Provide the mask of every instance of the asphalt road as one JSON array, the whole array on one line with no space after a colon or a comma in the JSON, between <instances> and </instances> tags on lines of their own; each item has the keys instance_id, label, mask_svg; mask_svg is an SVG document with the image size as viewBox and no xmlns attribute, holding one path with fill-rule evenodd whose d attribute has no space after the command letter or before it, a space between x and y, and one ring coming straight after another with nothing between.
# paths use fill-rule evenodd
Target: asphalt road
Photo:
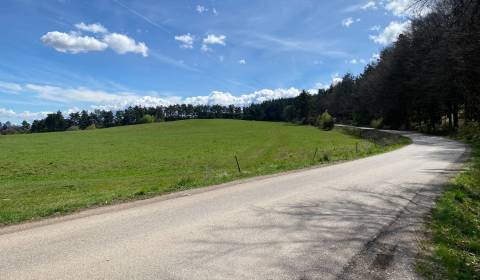
<instances>
[{"instance_id":1,"label":"asphalt road","mask_svg":"<svg viewBox=\"0 0 480 280\"><path fill-rule=\"evenodd\" d=\"M422 217L449 176L457 172L461 162L467 157L468 148L459 143L441 138L411 133L414 144L389 153L335 165L266 177L105 208L96 209L65 217L0 229L0 279L363 279L415 279L412 264Z\"/></svg>"}]
</instances>

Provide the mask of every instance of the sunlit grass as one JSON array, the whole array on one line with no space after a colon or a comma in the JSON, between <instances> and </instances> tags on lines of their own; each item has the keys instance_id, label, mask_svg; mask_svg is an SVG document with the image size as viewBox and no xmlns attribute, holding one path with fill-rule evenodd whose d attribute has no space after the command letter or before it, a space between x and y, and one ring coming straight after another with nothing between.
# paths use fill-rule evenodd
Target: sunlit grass
<instances>
[{"instance_id":1,"label":"sunlit grass","mask_svg":"<svg viewBox=\"0 0 480 280\"><path fill-rule=\"evenodd\" d=\"M190 120L84 131L5 136L0 136L0 224L9 224L35 218L71 212L78 209L120 201L147 197L164 193L225 182L241 178L301 168L313 165L361 157L383 152L403 145L407 142L389 146L378 146L366 140L360 139L337 130L323 131L313 127L279 123L228 120ZM238 157L241 173L237 169L234 154Z\"/></svg>"},{"instance_id":2,"label":"sunlit grass","mask_svg":"<svg viewBox=\"0 0 480 280\"><path fill-rule=\"evenodd\" d=\"M419 271L430 279L480 279L480 143L476 143L472 145L473 150L472 159L468 170L458 175L438 201L433 211L428 227L431 239L427 241L420 260L418 264Z\"/></svg>"}]
</instances>

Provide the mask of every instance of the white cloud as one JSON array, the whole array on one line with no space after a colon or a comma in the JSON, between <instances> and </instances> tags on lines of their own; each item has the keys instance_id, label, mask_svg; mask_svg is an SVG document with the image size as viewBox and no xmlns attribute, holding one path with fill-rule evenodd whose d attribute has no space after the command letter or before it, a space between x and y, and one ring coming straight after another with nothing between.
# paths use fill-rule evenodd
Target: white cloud
<instances>
[{"instance_id":1,"label":"white cloud","mask_svg":"<svg viewBox=\"0 0 480 280\"><path fill-rule=\"evenodd\" d=\"M410 17L419 15L423 16L431 12L431 8L427 5L423 5L418 3L418 1L412 0L386 0L383 4L385 9L393 14L393 15L401 17Z\"/></svg>"},{"instance_id":2,"label":"white cloud","mask_svg":"<svg viewBox=\"0 0 480 280\"><path fill-rule=\"evenodd\" d=\"M194 36L189 33L186 34L177 36L174 37L176 41L178 41L182 43L180 47L183 48L192 49L193 47L193 43L195 39Z\"/></svg>"},{"instance_id":3,"label":"white cloud","mask_svg":"<svg viewBox=\"0 0 480 280\"><path fill-rule=\"evenodd\" d=\"M380 25L375 25L371 27L368 29L371 31L380 31L381 27Z\"/></svg>"},{"instance_id":4,"label":"white cloud","mask_svg":"<svg viewBox=\"0 0 480 280\"><path fill-rule=\"evenodd\" d=\"M206 45L207 44L202 44L201 49L201 51L205 52L209 52L213 50Z\"/></svg>"},{"instance_id":5,"label":"white cloud","mask_svg":"<svg viewBox=\"0 0 480 280\"><path fill-rule=\"evenodd\" d=\"M22 88L19 84L7 82L0 81L0 92L13 93L13 94L18 93L22 90Z\"/></svg>"},{"instance_id":6,"label":"white cloud","mask_svg":"<svg viewBox=\"0 0 480 280\"><path fill-rule=\"evenodd\" d=\"M200 14L202 14L208 11L208 8L205 7L201 5L197 5L196 7L196 11Z\"/></svg>"},{"instance_id":7,"label":"white cloud","mask_svg":"<svg viewBox=\"0 0 480 280\"><path fill-rule=\"evenodd\" d=\"M394 15L399 16L409 15L413 3L412 0L388 0L385 4L385 9L393 13Z\"/></svg>"},{"instance_id":8,"label":"white cloud","mask_svg":"<svg viewBox=\"0 0 480 280\"><path fill-rule=\"evenodd\" d=\"M370 62L378 62L379 58L380 60L380 55L377 53L373 53L370 59Z\"/></svg>"},{"instance_id":9,"label":"white cloud","mask_svg":"<svg viewBox=\"0 0 480 280\"><path fill-rule=\"evenodd\" d=\"M382 32L377 35L370 35L370 39L374 41L375 43L383 45L388 45L396 41L399 35L406 31L410 26L411 22L408 20L404 22L402 22L392 21Z\"/></svg>"},{"instance_id":10,"label":"white cloud","mask_svg":"<svg viewBox=\"0 0 480 280\"><path fill-rule=\"evenodd\" d=\"M332 83L331 81L332 86L334 86L341 82L342 82L343 79L339 76L339 73L334 73L336 74L332 75Z\"/></svg>"},{"instance_id":11,"label":"white cloud","mask_svg":"<svg viewBox=\"0 0 480 280\"><path fill-rule=\"evenodd\" d=\"M328 89L330 86L330 84L326 83L319 82L315 84L314 88L309 90L309 92L315 92L319 89Z\"/></svg>"},{"instance_id":12,"label":"white cloud","mask_svg":"<svg viewBox=\"0 0 480 280\"><path fill-rule=\"evenodd\" d=\"M99 103L116 102L123 99L131 99L137 96L133 93L126 92L114 93L109 93L104 91L96 90L92 90L84 87L74 88L65 88L54 86L49 85L29 84L24 85L25 91L37 94L41 98L47 100L65 103L79 102L92 103Z\"/></svg>"},{"instance_id":13,"label":"white cloud","mask_svg":"<svg viewBox=\"0 0 480 280\"><path fill-rule=\"evenodd\" d=\"M285 89L281 88L277 89L264 89L256 91L252 93L235 96L228 92L214 91L208 96L203 96L189 97L184 99L183 102L187 104L199 105L203 104L214 105L216 104L221 105L228 105L232 104L238 106L245 106L256 103L260 103L264 101L275 99L295 97L300 94L301 90L292 87L292 88Z\"/></svg>"},{"instance_id":14,"label":"white cloud","mask_svg":"<svg viewBox=\"0 0 480 280\"><path fill-rule=\"evenodd\" d=\"M123 34L113 33L109 33L104 37L103 41L111 48L116 52L120 54L124 54L128 52L139 53L146 57L148 56L148 47L142 42L137 43L135 40Z\"/></svg>"},{"instance_id":15,"label":"white cloud","mask_svg":"<svg viewBox=\"0 0 480 280\"><path fill-rule=\"evenodd\" d=\"M366 64L366 60L364 59L352 59L349 61L347 61L347 63L355 65L358 64Z\"/></svg>"},{"instance_id":16,"label":"white cloud","mask_svg":"<svg viewBox=\"0 0 480 280\"><path fill-rule=\"evenodd\" d=\"M208 52L213 50L207 45L220 45L224 46L226 45L225 41L227 36L223 35L208 34L207 37L203 38L203 43L201 49L204 52Z\"/></svg>"},{"instance_id":17,"label":"white cloud","mask_svg":"<svg viewBox=\"0 0 480 280\"><path fill-rule=\"evenodd\" d=\"M73 88L68 88L50 85L38 84L12 84L19 88L21 92L36 95L37 98L67 104L87 104L93 109L117 110L125 108L129 106L141 106L145 107L166 106L176 104L191 104L195 105L206 104L212 105L216 104L223 105L227 105L246 106L253 103L260 103L268 100L293 97L298 96L301 90L294 88L262 89L251 93L236 96L228 92L217 91L213 91L208 95L183 98L177 96L163 97L158 97L156 92L148 92L146 96L133 92L110 92L83 87ZM31 120L41 118L49 112L32 113L28 112L20 113L5 109L0 109L0 119L22 120L23 119ZM80 108L74 107L66 113L69 113L80 110Z\"/></svg>"},{"instance_id":18,"label":"white cloud","mask_svg":"<svg viewBox=\"0 0 480 280\"><path fill-rule=\"evenodd\" d=\"M15 123L19 123L24 120L31 121L35 120L36 119L40 119L46 117L46 115L52 112L32 112L28 111L20 112L16 112L10 109L0 108L0 120L5 121L10 121Z\"/></svg>"},{"instance_id":19,"label":"white cloud","mask_svg":"<svg viewBox=\"0 0 480 280\"><path fill-rule=\"evenodd\" d=\"M246 60L245 59L241 59L237 62L240 64L246 65L244 64L246 64Z\"/></svg>"},{"instance_id":20,"label":"white cloud","mask_svg":"<svg viewBox=\"0 0 480 280\"><path fill-rule=\"evenodd\" d=\"M203 43L207 45L212 45L217 44L225 46L226 45L225 41L227 36L223 35L208 34L203 40Z\"/></svg>"},{"instance_id":21,"label":"white cloud","mask_svg":"<svg viewBox=\"0 0 480 280\"><path fill-rule=\"evenodd\" d=\"M331 75L331 81L326 83L320 82L316 83L313 89L310 89L309 92L315 92L319 89L327 89L338 84L338 83L342 82L343 79L339 76L339 73L334 73L336 74Z\"/></svg>"},{"instance_id":22,"label":"white cloud","mask_svg":"<svg viewBox=\"0 0 480 280\"><path fill-rule=\"evenodd\" d=\"M65 33L56 31L52 31L47 33L41 37L41 41L45 44L52 47L60 52L69 53L73 53L73 54L92 51L101 51L105 50L108 46L105 42L101 42L101 41L93 37L87 36L81 36L75 33Z\"/></svg>"},{"instance_id":23,"label":"white cloud","mask_svg":"<svg viewBox=\"0 0 480 280\"><path fill-rule=\"evenodd\" d=\"M214 15L218 15L218 13L216 9L214 7L212 11L212 12Z\"/></svg>"},{"instance_id":24,"label":"white cloud","mask_svg":"<svg viewBox=\"0 0 480 280\"><path fill-rule=\"evenodd\" d=\"M108 33L107 29L98 23L87 25L82 22L74 26L78 29L95 33L107 33L102 37L86 36L82 36L80 32L74 31L67 33L56 31L49 32L42 36L41 40L44 44L52 47L60 52L71 53L75 54L93 51L103 51L109 47L119 54L124 54L128 52L139 53L145 57L148 56L148 47L142 42L137 43L135 40L123 34L113 33Z\"/></svg>"},{"instance_id":25,"label":"white cloud","mask_svg":"<svg viewBox=\"0 0 480 280\"><path fill-rule=\"evenodd\" d=\"M348 28L349 27L354 23L354 20L350 17L348 18L347 18L342 21L342 25Z\"/></svg>"},{"instance_id":26,"label":"white cloud","mask_svg":"<svg viewBox=\"0 0 480 280\"><path fill-rule=\"evenodd\" d=\"M104 26L99 23L87 24L83 23L85 22L82 22L75 24L75 27L80 30L95 33L107 33L108 31Z\"/></svg>"},{"instance_id":27,"label":"white cloud","mask_svg":"<svg viewBox=\"0 0 480 280\"><path fill-rule=\"evenodd\" d=\"M365 4L366 5L361 6L361 8L362 10L377 9L377 6L375 1L370 1Z\"/></svg>"}]
</instances>

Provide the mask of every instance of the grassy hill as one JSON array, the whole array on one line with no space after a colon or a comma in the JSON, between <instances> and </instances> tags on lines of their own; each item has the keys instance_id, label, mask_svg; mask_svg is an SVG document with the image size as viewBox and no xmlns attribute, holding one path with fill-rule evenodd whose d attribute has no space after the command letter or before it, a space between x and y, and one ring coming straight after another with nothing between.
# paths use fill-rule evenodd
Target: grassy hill
<instances>
[{"instance_id":1,"label":"grassy hill","mask_svg":"<svg viewBox=\"0 0 480 280\"><path fill-rule=\"evenodd\" d=\"M4 136L0 136L0 224L9 224L40 217L71 212L78 209L123 200L146 197L158 194L229 181L240 178L294 169L316 164L359 157L388 150L400 145L382 147L336 130L326 132L313 127L279 123L227 120L191 120L120 127L99 130ZM234 154L238 157L242 172L238 172ZM355 149L358 142L358 153ZM315 160L313 158L318 147Z\"/></svg>"}]
</instances>

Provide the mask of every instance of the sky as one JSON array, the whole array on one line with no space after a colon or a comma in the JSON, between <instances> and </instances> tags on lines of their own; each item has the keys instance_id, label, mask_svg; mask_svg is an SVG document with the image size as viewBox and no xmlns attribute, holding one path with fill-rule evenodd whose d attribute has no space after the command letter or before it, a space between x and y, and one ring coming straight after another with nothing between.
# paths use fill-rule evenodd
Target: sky
<instances>
[{"instance_id":1,"label":"sky","mask_svg":"<svg viewBox=\"0 0 480 280\"><path fill-rule=\"evenodd\" d=\"M197 104L246 105L276 98L297 96L302 89L314 91L336 82L346 73L360 74L367 64L375 60L382 49L395 41L396 37L409 26L410 0L272 0L245 1L235 0L95 0L1 0L0 7L0 122L10 121L14 123L41 118L48 113L60 110L65 113L83 110L107 109L116 110L135 105L152 106L182 103Z\"/></svg>"}]
</instances>

